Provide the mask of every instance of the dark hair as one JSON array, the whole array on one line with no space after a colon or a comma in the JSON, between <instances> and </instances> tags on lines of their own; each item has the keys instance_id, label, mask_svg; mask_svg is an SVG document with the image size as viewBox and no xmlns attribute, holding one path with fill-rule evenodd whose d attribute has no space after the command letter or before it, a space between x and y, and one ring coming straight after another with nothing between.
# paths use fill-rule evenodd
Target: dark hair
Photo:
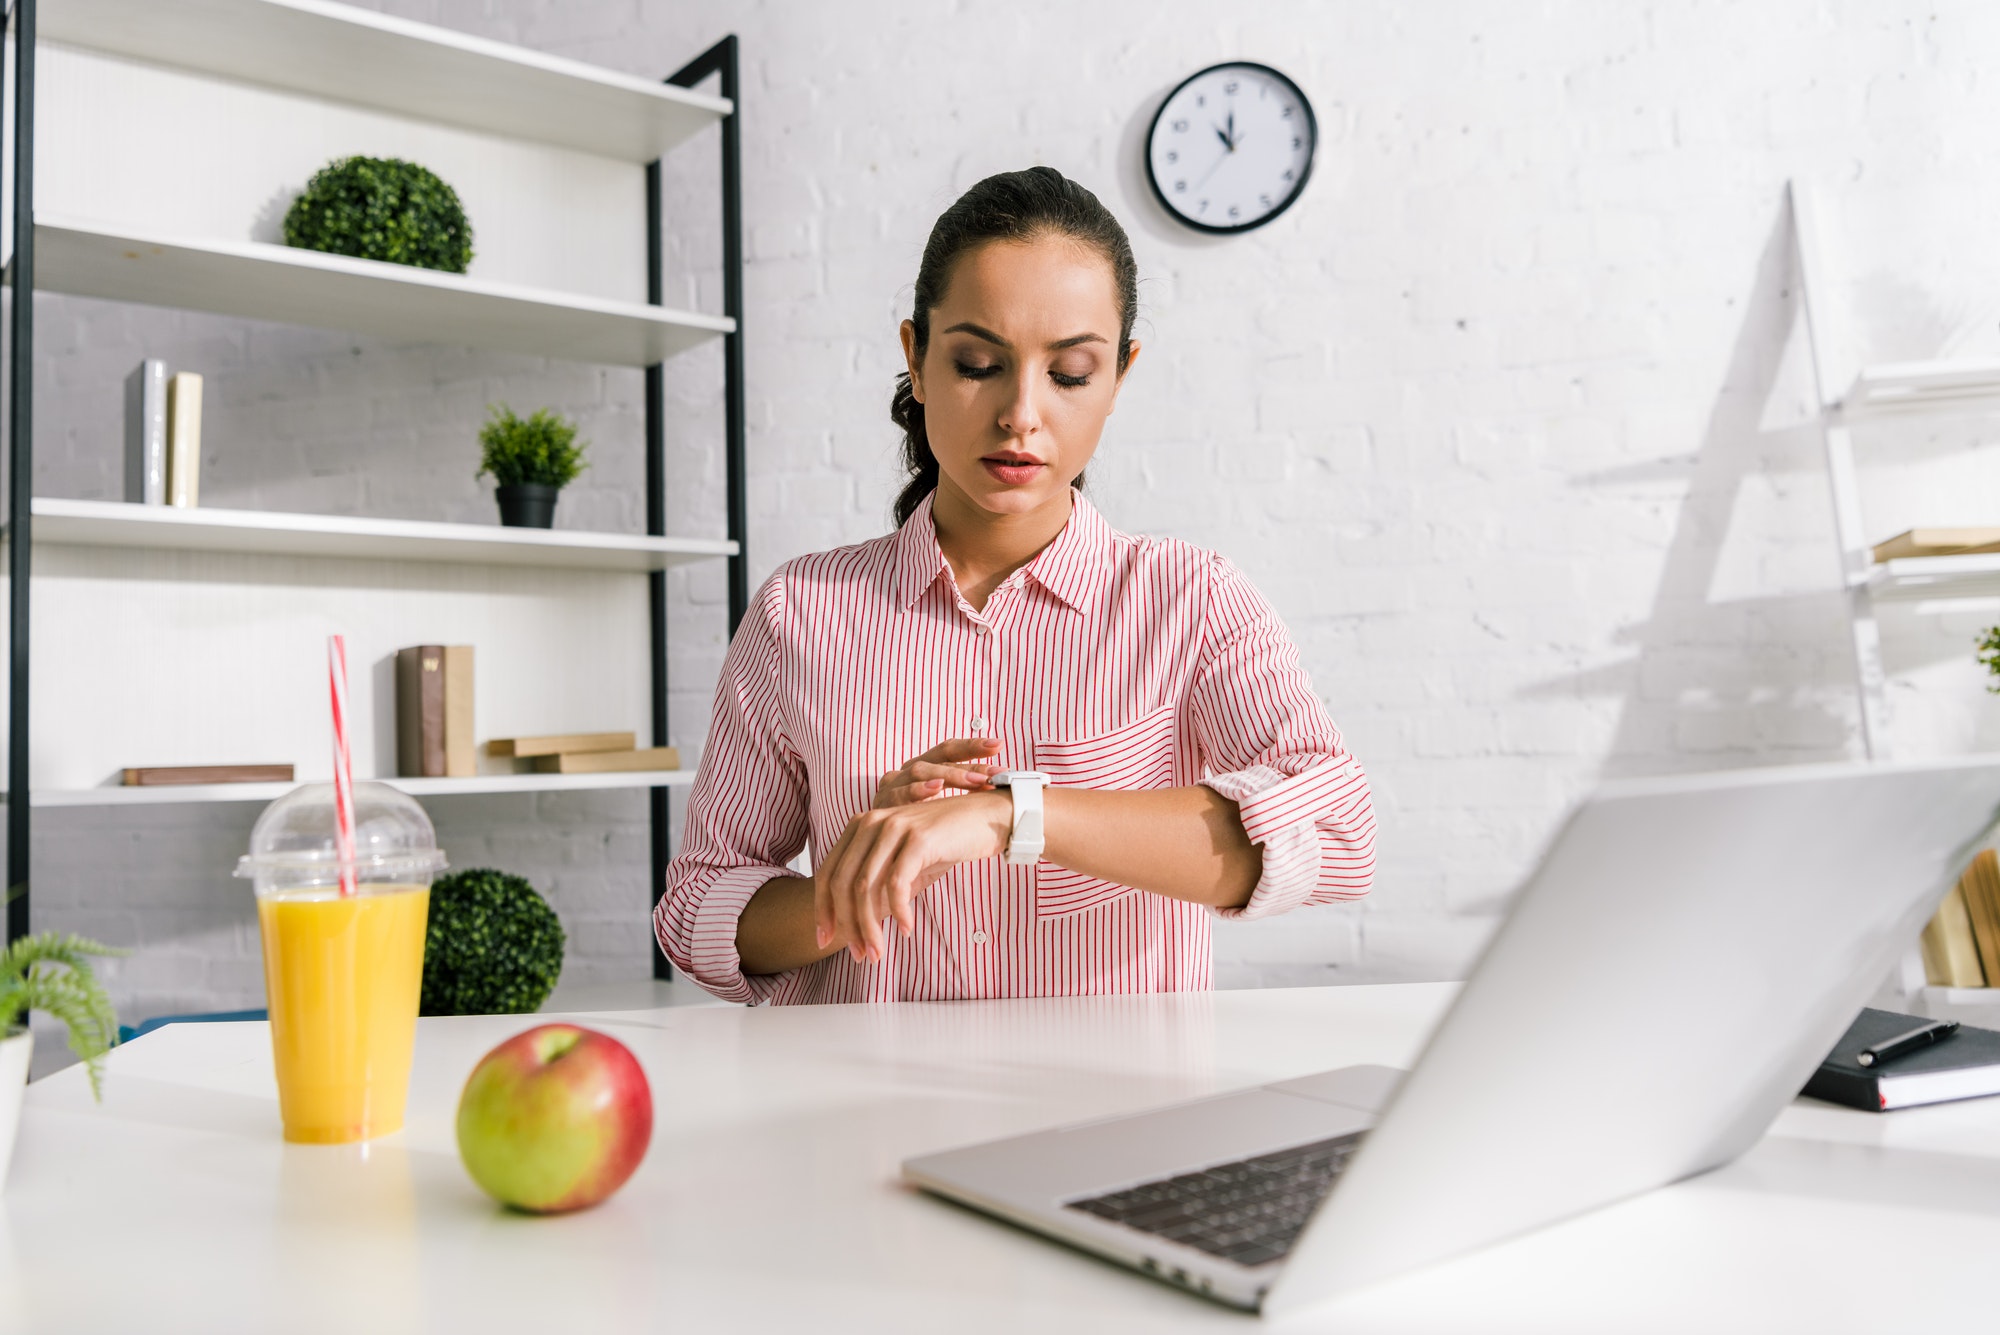
<instances>
[{"instance_id":1,"label":"dark hair","mask_svg":"<svg viewBox=\"0 0 2000 1335\"><path fill-rule=\"evenodd\" d=\"M1116 366L1122 375L1129 361L1132 329L1137 315L1137 271L1129 239L1117 220L1092 192L1047 166L989 176L969 189L936 220L923 253L916 281L912 316L915 350L920 361L928 346L931 311L943 301L953 262L968 250L993 241L1024 242L1046 235L1062 235L1099 251L1111 266L1121 316ZM903 458L909 477L893 508L898 526L906 522L937 484L940 470L926 433L923 404L916 399L908 372L898 374L890 412L891 420L904 431Z\"/></svg>"}]
</instances>

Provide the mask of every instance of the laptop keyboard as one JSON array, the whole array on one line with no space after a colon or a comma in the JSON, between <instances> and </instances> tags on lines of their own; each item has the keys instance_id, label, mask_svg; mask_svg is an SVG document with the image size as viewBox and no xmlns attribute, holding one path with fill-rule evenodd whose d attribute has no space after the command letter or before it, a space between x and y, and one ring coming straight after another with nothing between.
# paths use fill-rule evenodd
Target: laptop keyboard
<instances>
[{"instance_id":1,"label":"laptop keyboard","mask_svg":"<svg viewBox=\"0 0 2000 1335\"><path fill-rule=\"evenodd\" d=\"M1284 1257L1357 1148L1365 1132L1357 1132L1065 1203L1067 1207L1179 1243L1251 1267Z\"/></svg>"}]
</instances>

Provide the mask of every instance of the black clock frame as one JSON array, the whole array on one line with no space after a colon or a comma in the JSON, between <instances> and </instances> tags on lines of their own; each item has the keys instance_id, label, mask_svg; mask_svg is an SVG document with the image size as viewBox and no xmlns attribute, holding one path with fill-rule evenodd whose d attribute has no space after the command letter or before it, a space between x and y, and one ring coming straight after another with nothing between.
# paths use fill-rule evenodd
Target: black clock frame
<instances>
[{"instance_id":1,"label":"black clock frame","mask_svg":"<svg viewBox=\"0 0 2000 1335\"><path fill-rule=\"evenodd\" d=\"M1186 77L1163 98L1150 121L1144 142L1146 180L1156 201L1174 221L1196 231L1220 235L1242 234L1268 224L1284 214L1302 195L1310 179L1317 154L1318 137L1316 116L1309 99L1295 81L1279 70L1258 62L1243 60L1227 60L1198 70ZM1247 222L1230 225L1216 225L1187 218L1172 205L1155 172L1150 153L1159 122L1166 109L1184 88L1204 76L1224 69L1241 69L1261 72L1279 81L1293 90L1304 113L1307 128L1311 136L1309 152L1298 182L1288 196L1276 207L1261 217Z\"/></svg>"}]
</instances>

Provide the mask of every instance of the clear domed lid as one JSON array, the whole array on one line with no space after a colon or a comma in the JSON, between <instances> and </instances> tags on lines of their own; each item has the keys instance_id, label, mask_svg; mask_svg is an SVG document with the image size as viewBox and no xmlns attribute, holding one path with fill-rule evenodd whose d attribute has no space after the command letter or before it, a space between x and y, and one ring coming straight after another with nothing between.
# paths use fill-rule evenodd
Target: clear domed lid
<instances>
[{"instance_id":1,"label":"clear domed lid","mask_svg":"<svg viewBox=\"0 0 2000 1335\"><path fill-rule=\"evenodd\" d=\"M338 882L334 785L330 783L304 783L266 808L253 828L249 852L239 860L235 875L257 879L260 889L270 883L291 886L331 885ZM443 854L436 846L435 831L426 813L414 799L387 784L362 781L353 784L356 877L361 881L380 882L420 878L426 882L447 865Z\"/></svg>"}]
</instances>

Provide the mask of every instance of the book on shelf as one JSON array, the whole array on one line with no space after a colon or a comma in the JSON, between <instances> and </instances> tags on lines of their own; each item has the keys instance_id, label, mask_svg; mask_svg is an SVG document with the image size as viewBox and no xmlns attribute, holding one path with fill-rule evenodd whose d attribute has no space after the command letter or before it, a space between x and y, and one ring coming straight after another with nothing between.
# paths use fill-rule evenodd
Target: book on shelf
<instances>
[{"instance_id":1,"label":"book on shelf","mask_svg":"<svg viewBox=\"0 0 2000 1335\"><path fill-rule=\"evenodd\" d=\"M445 774L450 777L470 777L477 773L476 745L474 739L474 651L472 646L444 646L443 731Z\"/></svg>"},{"instance_id":2,"label":"book on shelf","mask_svg":"<svg viewBox=\"0 0 2000 1335\"><path fill-rule=\"evenodd\" d=\"M1952 987L1985 987L1986 979L1974 936L1965 893L1965 883L1973 874L1969 867L1960 882L1951 888L1921 935L1920 946L1927 983L1933 986Z\"/></svg>"},{"instance_id":3,"label":"book on shelf","mask_svg":"<svg viewBox=\"0 0 2000 1335\"><path fill-rule=\"evenodd\" d=\"M1963 1025L1947 1038L1886 1062L1864 1067L1857 1059L1863 1049L1925 1024L1924 1017L1865 1008L1801 1091L1804 1095L1872 1112L2000 1094L2000 1032Z\"/></svg>"},{"instance_id":4,"label":"book on shelf","mask_svg":"<svg viewBox=\"0 0 2000 1335\"><path fill-rule=\"evenodd\" d=\"M476 773L476 753L473 741L473 647L428 645L399 649L396 660L397 770L404 777L469 777Z\"/></svg>"},{"instance_id":5,"label":"book on shelf","mask_svg":"<svg viewBox=\"0 0 2000 1335\"><path fill-rule=\"evenodd\" d=\"M678 748L668 746L631 750L557 754L536 757L534 763L537 772L564 774L585 774L679 769Z\"/></svg>"},{"instance_id":6,"label":"book on shelf","mask_svg":"<svg viewBox=\"0 0 2000 1335\"><path fill-rule=\"evenodd\" d=\"M1990 848L1978 853L1960 880L1958 888L1964 898L1972 936L1986 984L2000 983L2000 855Z\"/></svg>"},{"instance_id":7,"label":"book on shelf","mask_svg":"<svg viewBox=\"0 0 2000 1335\"><path fill-rule=\"evenodd\" d=\"M163 505L167 498L167 372L165 362L147 358L125 380L125 500L130 504Z\"/></svg>"},{"instance_id":8,"label":"book on shelf","mask_svg":"<svg viewBox=\"0 0 2000 1335\"><path fill-rule=\"evenodd\" d=\"M490 739L487 745L488 755L496 757L528 758L564 754L629 751L636 748L636 734L628 731Z\"/></svg>"},{"instance_id":9,"label":"book on shelf","mask_svg":"<svg viewBox=\"0 0 2000 1335\"><path fill-rule=\"evenodd\" d=\"M203 380L199 374L180 371L167 378L166 503L179 507L197 506L200 454Z\"/></svg>"},{"instance_id":10,"label":"book on shelf","mask_svg":"<svg viewBox=\"0 0 2000 1335\"><path fill-rule=\"evenodd\" d=\"M1873 560L1879 563L1896 559L2000 552L2000 527L1973 527L1923 528L1909 530L1876 545L1872 550Z\"/></svg>"},{"instance_id":11,"label":"book on shelf","mask_svg":"<svg viewBox=\"0 0 2000 1335\"><path fill-rule=\"evenodd\" d=\"M161 786L207 784L293 782L294 766L290 764L232 764L215 765L160 767L129 767L122 770L122 786Z\"/></svg>"}]
</instances>

